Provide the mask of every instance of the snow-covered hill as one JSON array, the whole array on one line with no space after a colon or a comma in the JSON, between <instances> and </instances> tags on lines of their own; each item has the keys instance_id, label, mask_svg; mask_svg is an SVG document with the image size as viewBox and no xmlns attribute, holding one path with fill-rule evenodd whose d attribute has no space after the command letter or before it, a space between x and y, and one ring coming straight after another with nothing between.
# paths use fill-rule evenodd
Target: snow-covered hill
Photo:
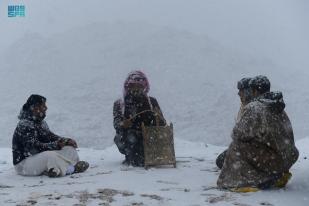
<instances>
[{"instance_id":1,"label":"snow-covered hill","mask_svg":"<svg viewBox=\"0 0 309 206\"><path fill-rule=\"evenodd\" d=\"M121 165L122 158L115 145L104 150L100 150L81 148L80 153L81 159L87 159L91 165L90 169L82 174L76 174L62 178L52 179L44 176L40 177L24 177L16 175L11 164L11 149L0 148L0 205L64 205L99 205L122 206L126 205L135 206L139 205L178 206L218 205L227 206L259 206L263 205L272 206L308 206L309 179L308 174L309 166L308 153L309 137L298 141L297 146L300 150L300 158L291 170L293 177L285 189L262 191L254 193L240 194L224 191L216 190L216 182L219 172L215 165L214 161L218 153L226 148L200 143L196 143L180 140L176 141L177 168L153 168L146 170L139 168L128 167Z\"/></svg>"},{"instance_id":2,"label":"snow-covered hill","mask_svg":"<svg viewBox=\"0 0 309 206\"><path fill-rule=\"evenodd\" d=\"M151 94L157 97L168 120L172 121L175 126L176 137L185 137L189 140L194 140L221 145L229 143L230 133L239 105L239 99L237 95L236 82L244 76L253 76L257 74L267 74L273 83L273 88L283 91L297 138L303 137L309 129L305 124L309 118L309 113L302 109L307 101L307 74L299 72L294 74L294 69L279 67L269 59L247 55L227 48L207 36L201 36L183 30L141 23L94 23L85 26L79 27L48 37L44 37L37 33L28 33L21 39L13 44L4 54L0 74L0 96L2 101L0 109L0 128L1 132L0 141L1 145L10 146L12 134L16 125L18 112L28 96L32 93L39 93L47 97L49 109L47 120L54 131L62 135L75 137L81 146L103 148L112 144L114 132L112 125L112 109L113 101L121 96L122 86L124 79L129 71L140 68L144 70L149 77L151 85Z\"/></svg>"}]
</instances>

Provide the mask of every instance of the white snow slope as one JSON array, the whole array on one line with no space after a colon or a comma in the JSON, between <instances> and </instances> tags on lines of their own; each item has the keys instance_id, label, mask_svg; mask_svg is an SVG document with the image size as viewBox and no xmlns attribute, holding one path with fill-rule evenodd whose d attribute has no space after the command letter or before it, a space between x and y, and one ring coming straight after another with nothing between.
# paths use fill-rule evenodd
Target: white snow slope
<instances>
[{"instance_id":1,"label":"white snow slope","mask_svg":"<svg viewBox=\"0 0 309 206\"><path fill-rule=\"evenodd\" d=\"M0 149L0 205L64 205L83 205L138 206L151 205L166 206L170 205L181 206L203 206L207 205L226 206L258 206L262 205L275 206L308 206L309 179L308 174L309 168L308 151L309 137L296 142L300 152L300 158L291 170L293 177L285 189L262 191L254 193L239 194L216 189L216 182L219 172L215 165L214 161L218 153L226 148L200 143L194 143L177 139L176 146L177 168L152 168L148 170L141 168L128 167L121 165L122 158L115 146L102 150L89 149L83 148L79 150L81 158L89 161L91 165L90 169L82 174L76 174L60 178L49 178L45 176L37 177L23 177L15 174L11 161L11 150L4 148Z\"/></svg>"},{"instance_id":2,"label":"white snow slope","mask_svg":"<svg viewBox=\"0 0 309 206\"><path fill-rule=\"evenodd\" d=\"M49 107L47 120L52 130L61 135L75 137L81 146L88 147L104 148L111 145L114 134L112 123L112 110L113 102L122 95L122 86L127 73L132 70L141 68L149 77L151 88L150 95L156 96L167 119L174 123L176 136L191 140L221 145L229 143L230 135L239 106L239 98L237 94L236 82L246 76L254 76L258 74L265 74L269 76L274 90L282 90L287 106L287 111L293 123L296 139L304 137L309 131L306 123L309 118L309 112L302 107L308 103L308 74L300 71L296 72L293 68L279 67L269 59L262 57L255 57L226 48L210 38L174 28L157 26L141 23L94 23L84 26L75 28L59 34L53 35L48 38L36 33L28 33L21 39L13 44L5 53L0 71L0 96L1 100L0 115L0 145L10 146L12 135L17 123L17 116L21 107L31 93L38 93L47 97Z\"/></svg>"},{"instance_id":3,"label":"white snow slope","mask_svg":"<svg viewBox=\"0 0 309 206\"><path fill-rule=\"evenodd\" d=\"M236 87L236 82L243 77L264 74L272 80L273 90L282 90L287 106L287 111L292 121L296 140L309 134L309 110L303 109L309 102L307 58L307 28L304 16L308 2L301 0L257 0L249 3L245 0L217 0L197 0L193 1L179 0L164 0L144 1L138 0L122 1L93 0L89 1L79 0L42 0L13 1L3 0L0 3L0 132L0 146L9 147L17 121L17 116L22 105L31 93L39 93L47 97L49 108L47 119L52 130L61 135L76 138L82 147L104 148L111 145L114 134L112 123L112 105L114 100L121 96L123 82L128 72L135 69L143 69L149 77L151 85L151 95L157 97L167 119L174 123L176 136L183 139L227 146L239 105ZM26 18L7 18L7 4L26 4Z\"/></svg>"}]
</instances>

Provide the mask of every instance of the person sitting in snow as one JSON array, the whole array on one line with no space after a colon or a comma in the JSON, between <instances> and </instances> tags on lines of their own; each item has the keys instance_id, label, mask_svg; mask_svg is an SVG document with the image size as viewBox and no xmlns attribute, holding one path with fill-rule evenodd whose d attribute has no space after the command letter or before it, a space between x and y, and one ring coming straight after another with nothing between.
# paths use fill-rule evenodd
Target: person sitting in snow
<instances>
[{"instance_id":1,"label":"person sitting in snow","mask_svg":"<svg viewBox=\"0 0 309 206\"><path fill-rule=\"evenodd\" d=\"M113 110L114 126L116 133L114 141L120 152L125 155L125 159L124 164L135 166L144 166L144 153L142 129L142 123L146 126L152 126L157 125L164 126L166 123L159 105L156 99L147 95L150 89L148 80L144 73L140 71L132 71L125 80L123 91L123 99L120 99L114 102Z\"/></svg>"},{"instance_id":2,"label":"person sitting in snow","mask_svg":"<svg viewBox=\"0 0 309 206\"><path fill-rule=\"evenodd\" d=\"M14 132L12 144L13 158L13 162L16 172L21 175L30 176L36 176L44 174L48 175L50 177L57 177L64 176L68 174L83 172L90 166L86 161L79 161L79 157L76 150L77 146L76 142L73 139L60 137L49 130L48 126L44 119L46 115L47 108L46 103L46 98L42 96L32 94L22 108L19 117L19 122Z\"/></svg>"},{"instance_id":3,"label":"person sitting in snow","mask_svg":"<svg viewBox=\"0 0 309 206\"><path fill-rule=\"evenodd\" d=\"M249 86L249 80L250 82L251 78L242 78L237 84L237 89L239 90L238 94L240 98L241 104L237 117L236 121L239 121L241 116L243 113L244 107L251 101L252 97L251 90ZM218 156L216 160L216 164L219 169L220 169L224 166L223 165L227 150L226 150Z\"/></svg>"},{"instance_id":4,"label":"person sitting in snow","mask_svg":"<svg viewBox=\"0 0 309 206\"><path fill-rule=\"evenodd\" d=\"M284 110L285 106L281 92L270 92L270 83L266 76L258 76L250 80L249 85L252 91L252 101L244 107L243 113L237 122L232 132L232 142L228 148L222 169L217 182L218 188L229 189L240 192L256 191L259 189L265 189L273 187L284 187L291 176L289 172L290 168L298 159L299 153L295 145L292 127L289 118Z\"/></svg>"}]
</instances>

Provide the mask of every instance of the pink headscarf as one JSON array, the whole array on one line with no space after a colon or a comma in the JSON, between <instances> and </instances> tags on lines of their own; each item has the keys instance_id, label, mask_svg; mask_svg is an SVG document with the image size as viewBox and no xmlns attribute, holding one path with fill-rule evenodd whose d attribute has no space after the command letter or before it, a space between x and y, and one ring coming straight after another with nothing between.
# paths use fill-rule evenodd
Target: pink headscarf
<instances>
[{"instance_id":1,"label":"pink headscarf","mask_svg":"<svg viewBox=\"0 0 309 206\"><path fill-rule=\"evenodd\" d=\"M129 84L133 83L142 85L144 89L144 94L147 94L149 92L150 88L149 82L146 76L142 71L137 70L129 73L124 83L124 87L123 94L125 97L128 91Z\"/></svg>"}]
</instances>

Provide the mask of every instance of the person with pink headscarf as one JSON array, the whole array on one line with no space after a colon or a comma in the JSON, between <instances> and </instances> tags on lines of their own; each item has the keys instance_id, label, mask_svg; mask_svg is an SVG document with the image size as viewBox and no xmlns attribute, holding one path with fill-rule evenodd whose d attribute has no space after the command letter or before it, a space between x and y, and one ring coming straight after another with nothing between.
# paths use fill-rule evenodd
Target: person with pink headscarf
<instances>
[{"instance_id":1,"label":"person with pink headscarf","mask_svg":"<svg viewBox=\"0 0 309 206\"><path fill-rule=\"evenodd\" d=\"M142 123L146 126L150 126L159 125L164 126L166 123L159 105L156 99L148 95L150 87L147 77L142 71L134 71L129 73L124 83L123 90L123 98L114 102L113 112L114 122L114 127L116 131L116 135L114 141L120 152L126 156L123 164L135 166L144 166L144 154L142 130Z\"/></svg>"}]
</instances>

